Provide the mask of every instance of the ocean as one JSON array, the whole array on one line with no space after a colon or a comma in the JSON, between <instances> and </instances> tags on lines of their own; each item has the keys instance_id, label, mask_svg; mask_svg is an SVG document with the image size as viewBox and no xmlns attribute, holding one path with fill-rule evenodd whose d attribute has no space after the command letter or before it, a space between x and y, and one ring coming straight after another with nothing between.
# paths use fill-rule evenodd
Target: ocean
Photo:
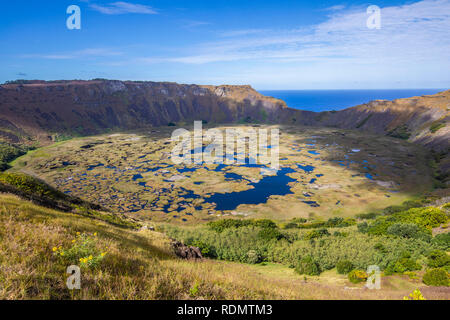
<instances>
[{"instance_id":1,"label":"ocean","mask_svg":"<svg viewBox=\"0 0 450 320\"><path fill-rule=\"evenodd\" d=\"M446 90L446 89L378 89L374 90L265 90L259 91L262 95L270 96L284 100L290 108L320 112L321 111L339 110L365 103L370 101L379 99L388 100L392 100L400 98L407 98L415 96L428 95L434 94Z\"/></svg>"}]
</instances>

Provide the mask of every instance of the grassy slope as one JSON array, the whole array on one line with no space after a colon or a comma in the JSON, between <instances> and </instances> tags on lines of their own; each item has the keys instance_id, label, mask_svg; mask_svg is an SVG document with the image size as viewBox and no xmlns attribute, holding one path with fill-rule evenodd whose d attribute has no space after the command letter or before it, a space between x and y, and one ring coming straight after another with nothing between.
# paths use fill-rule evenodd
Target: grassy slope
<instances>
[{"instance_id":1,"label":"grassy slope","mask_svg":"<svg viewBox=\"0 0 450 320\"><path fill-rule=\"evenodd\" d=\"M412 290L410 285L404 285L402 279L398 277L392 280L385 278L383 288L395 288L383 290L345 290L342 284L347 282L333 272L319 282L313 282L314 278L309 278L307 283L290 269L277 265L257 266L210 260L206 259L201 262L183 261L174 257L170 250L169 241L163 234L146 230L136 231L120 228L101 221L77 215L44 208L10 195L0 194L0 299L182 299L197 298L220 299L400 299ZM65 264L51 252L54 246L70 247L77 232L86 233L98 232L95 242L98 248L108 248L104 259L96 269L82 269L82 289L72 296L65 286ZM445 299L446 292L424 287L422 291L428 299L436 298ZM198 287L198 292L194 293L193 287ZM389 284L396 282L395 287Z\"/></svg>"}]
</instances>

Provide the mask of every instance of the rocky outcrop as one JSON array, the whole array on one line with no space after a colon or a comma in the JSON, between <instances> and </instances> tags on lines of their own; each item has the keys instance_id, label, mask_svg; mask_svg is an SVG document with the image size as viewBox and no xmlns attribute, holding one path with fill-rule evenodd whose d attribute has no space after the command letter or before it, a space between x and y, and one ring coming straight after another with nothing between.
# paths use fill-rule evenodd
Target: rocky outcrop
<instances>
[{"instance_id":1,"label":"rocky outcrop","mask_svg":"<svg viewBox=\"0 0 450 320\"><path fill-rule=\"evenodd\" d=\"M173 249L176 255L177 256L183 259L192 260L196 260L201 259L203 258L200 250L198 247L188 246L187 246L180 242L173 239L171 244Z\"/></svg>"}]
</instances>

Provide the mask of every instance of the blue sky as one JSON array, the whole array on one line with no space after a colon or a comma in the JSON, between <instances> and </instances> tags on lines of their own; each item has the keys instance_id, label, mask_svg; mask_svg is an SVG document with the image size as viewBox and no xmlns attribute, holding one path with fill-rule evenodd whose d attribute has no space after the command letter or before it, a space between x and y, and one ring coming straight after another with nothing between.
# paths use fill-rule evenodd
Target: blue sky
<instances>
[{"instance_id":1,"label":"blue sky","mask_svg":"<svg viewBox=\"0 0 450 320\"><path fill-rule=\"evenodd\" d=\"M172 81L182 83L213 84L249 84L258 89L311 89L450 88L450 0L398 1L300 1L228 0L224 1L132 0L128 1L102 0L66 0L44 1L3 1L0 10L0 82L15 79L81 79L104 78L130 80ZM68 30L66 26L66 8L73 3L81 8L81 30ZM368 16L366 9L370 4L381 7L381 29L370 29L365 25Z\"/></svg>"}]
</instances>

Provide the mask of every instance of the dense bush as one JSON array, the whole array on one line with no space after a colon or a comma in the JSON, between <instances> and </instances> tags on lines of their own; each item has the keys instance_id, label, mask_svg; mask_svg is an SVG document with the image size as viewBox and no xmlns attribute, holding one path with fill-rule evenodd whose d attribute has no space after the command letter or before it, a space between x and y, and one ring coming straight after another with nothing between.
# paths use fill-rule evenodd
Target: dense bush
<instances>
[{"instance_id":1,"label":"dense bush","mask_svg":"<svg viewBox=\"0 0 450 320\"><path fill-rule=\"evenodd\" d=\"M359 223L357 226L358 231L362 233L367 233L369 229L369 226L367 222L361 222L363 223Z\"/></svg>"},{"instance_id":2,"label":"dense bush","mask_svg":"<svg viewBox=\"0 0 450 320\"><path fill-rule=\"evenodd\" d=\"M349 236L333 236L329 235L306 240L305 236L311 232L320 230L287 229L283 231L283 237L278 240L272 237L269 241L261 237L261 230L266 229L254 225L226 228L221 232L216 232L208 226L201 226L193 228L187 228L165 225L162 230L169 236L185 243L191 243L198 240L212 252L214 257L221 260L235 261L247 263L248 251L255 250L259 255L261 260L296 267L303 257L312 257L318 265L320 270L329 270L336 267L338 262L346 260L353 262L354 268L365 270L369 265L377 265L383 270L404 257L403 252L407 251L411 253L411 259L415 261L423 260L427 253L437 248L432 244L419 239L387 236L380 236L364 234L348 228L344 231ZM279 229L273 229L279 232ZM408 267L403 270L412 268Z\"/></svg>"},{"instance_id":3,"label":"dense bush","mask_svg":"<svg viewBox=\"0 0 450 320\"><path fill-rule=\"evenodd\" d=\"M367 233L374 235L384 235L388 234L388 229L392 226L399 223L406 224L415 224L420 229L416 233L416 235L421 236L431 233L431 229L447 222L449 218L443 210L435 207L426 207L422 208L414 208L404 211L393 213L387 216L381 216L368 226ZM394 230L400 234L401 230L406 230L405 226L397 226ZM411 228L408 232L412 232Z\"/></svg>"},{"instance_id":4,"label":"dense bush","mask_svg":"<svg viewBox=\"0 0 450 320\"><path fill-rule=\"evenodd\" d=\"M426 240L431 240L431 235L427 232L423 230L417 225L413 223L395 223L387 228L386 233L386 234L393 235L406 238L420 238Z\"/></svg>"},{"instance_id":5,"label":"dense bush","mask_svg":"<svg viewBox=\"0 0 450 320\"><path fill-rule=\"evenodd\" d=\"M321 228L341 228L351 226L356 224L356 220L351 218L343 219L345 218L338 217L334 217L332 218L331 218L326 221L311 221L307 222L304 218L304 222L297 224L299 229L300 228L304 229Z\"/></svg>"},{"instance_id":6,"label":"dense bush","mask_svg":"<svg viewBox=\"0 0 450 320\"><path fill-rule=\"evenodd\" d=\"M258 220L249 220L251 225L258 227L272 229L278 228L277 227L276 223L271 220L267 219L260 219Z\"/></svg>"},{"instance_id":7,"label":"dense bush","mask_svg":"<svg viewBox=\"0 0 450 320\"><path fill-rule=\"evenodd\" d=\"M294 222L287 222L289 223L285 223L280 226L283 229L289 229L298 228L298 224Z\"/></svg>"},{"instance_id":8,"label":"dense bush","mask_svg":"<svg viewBox=\"0 0 450 320\"><path fill-rule=\"evenodd\" d=\"M344 260L340 261L336 264L337 272L340 274L347 274L352 271L354 267L352 262L348 260Z\"/></svg>"},{"instance_id":9,"label":"dense bush","mask_svg":"<svg viewBox=\"0 0 450 320\"><path fill-rule=\"evenodd\" d=\"M303 223L307 222L307 219L303 218L293 218L291 221L294 223Z\"/></svg>"},{"instance_id":10,"label":"dense bush","mask_svg":"<svg viewBox=\"0 0 450 320\"><path fill-rule=\"evenodd\" d=\"M386 249L384 245L380 243L376 243L378 244L375 244L374 249L375 249L382 253L386 253Z\"/></svg>"},{"instance_id":11,"label":"dense bush","mask_svg":"<svg viewBox=\"0 0 450 320\"><path fill-rule=\"evenodd\" d=\"M374 219L378 216L380 215L376 213L371 212L373 213L360 214L356 215L357 218L363 220L369 220Z\"/></svg>"},{"instance_id":12,"label":"dense bush","mask_svg":"<svg viewBox=\"0 0 450 320\"><path fill-rule=\"evenodd\" d=\"M26 153L28 149L27 147L18 146L10 144L4 142L0 142L0 171L4 171L4 170L8 169L8 163L18 157Z\"/></svg>"},{"instance_id":13,"label":"dense bush","mask_svg":"<svg viewBox=\"0 0 450 320\"><path fill-rule=\"evenodd\" d=\"M217 232L221 232L225 230L226 229L233 228L237 228L250 225L250 220L232 219L222 219L217 221L209 222L208 224L209 228Z\"/></svg>"},{"instance_id":14,"label":"dense bush","mask_svg":"<svg viewBox=\"0 0 450 320\"><path fill-rule=\"evenodd\" d=\"M65 194L53 188L41 181L31 176L26 175L21 173L0 173L0 182L9 185L13 186L22 192L29 194L33 194L39 197L43 197L43 196L57 199L61 198L63 199L67 197Z\"/></svg>"},{"instance_id":15,"label":"dense bush","mask_svg":"<svg viewBox=\"0 0 450 320\"><path fill-rule=\"evenodd\" d=\"M407 140L411 135L411 133L407 125L406 124L397 127L389 132L388 131L388 136L390 136L396 138Z\"/></svg>"},{"instance_id":16,"label":"dense bush","mask_svg":"<svg viewBox=\"0 0 450 320\"><path fill-rule=\"evenodd\" d=\"M256 264L260 262L261 262L261 257L258 252L254 250L251 250L247 252L246 261L247 263L252 264Z\"/></svg>"},{"instance_id":17,"label":"dense bush","mask_svg":"<svg viewBox=\"0 0 450 320\"><path fill-rule=\"evenodd\" d=\"M367 280L368 276L366 272L361 270L352 270L348 275L348 277L349 281L356 284L357 283L365 282Z\"/></svg>"},{"instance_id":18,"label":"dense bush","mask_svg":"<svg viewBox=\"0 0 450 320\"><path fill-rule=\"evenodd\" d=\"M305 236L305 240L308 240L318 238L325 236L329 236L330 234L327 229L318 229L316 230L312 230L308 232Z\"/></svg>"},{"instance_id":19,"label":"dense bush","mask_svg":"<svg viewBox=\"0 0 450 320\"><path fill-rule=\"evenodd\" d=\"M233 219L220 219L222 220L213 221L208 223L209 228L217 232L221 232L226 229L233 228L238 228L246 226L252 226L264 228L269 229L276 229L277 227L276 223L268 219L253 220Z\"/></svg>"},{"instance_id":20,"label":"dense bush","mask_svg":"<svg viewBox=\"0 0 450 320\"><path fill-rule=\"evenodd\" d=\"M385 274L388 275L397 273L399 274L403 274L404 272L420 270L423 267L411 258L404 257L396 261L393 261L389 264L385 270Z\"/></svg>"},{"instance_id":21,"label":"dense bush","mask_svg":"<svg viewBox=\"0 0 450 320\"><path fill-rule=\"evenodd\" d=\"M187 245L195 247L198 247L202 254L202 256L207 257L215 258L215 256L214 249L208 244L200 240L195 240L189 243L186 243Z\"/></svg>"},{"instance_id":22,"label":"dense bush","mask_svg":"<svg viewBox=\"0 0 450 320\"><path fill-rule=\"evenodd\" d=\"M435 268L437 269L432 269L426 272L423 277L422 281L427 285L432 286L450 286L450 280L449 275L444 269L440 268Z\"/></svg>"},{"instance_id":23,"label":"dense bush","mask_svg":"<svg viewBox=\"0 0 450 320\"><path fill-rule=\"evenodd\" d=\"M300 274L305 275L315 276L320 275L321 271L320 266L311 256L307 256L307 257L302 258L299 262L296 267L296 272Z\"/></svg>"},{"instance_id":24,"label":"dense bush","mask_svg":"<svg viewBox=\"0 0 450 320\"><path fill-rule=\"evenodd\" d=\"M279 239L283 238L283 234L277 229L273 228L265 227L261 229L258 234L259 238L265 241L276 240L281 240Z\"/></svg>"},{"instance_id":25,"label":"dense bush","mask_svg":"<svg viewBox=\"0 0 450 320\"><path fill-rule=\"evenodd\" d=\"M237 228L227 228L220 232L217 232L208 228L202 227L200 233L198 229L184 229L168 225L163 227L163 231L171 237L181 241L187 244L201 244L203 249L207 246L209 251L209 255L220 260L226 260L247 263L247 255L250 250L255 250L261 256L261 261L267 258L267 253L272 243L261 239L259 234L261 228L250 226L244 226Z\"/></svg>"},{"instance_id":26,"label":"dense bush","mask_svg":"<svg viewBox=\"0 0 450 320\"><path fill-rule=\"evenodd\" d=\"M432 243L437 245L440 248L447 251L450 250L450 232L446 232L448 233L444 233L436 235L432 240Z\"/></svg>"},{"instance_id":27,"label":"dense bush","mask_svg":"<svg viewBox=\"0 0 450 320\"><path fill-rule=\"evenodd\" d=\"M387 229L386 233L389 234L407 238L414 238L420 230L418 226L416 224L406 223L396 223L387 228Z\"/></svg>"},{"instance_id":28,"label":"dense bush","mask_svg":"<svg viewBox=\"0 0 450 320\"><path fill-rule=\"evenodd\" d=\"M383 210L383 214L385 215L389 215L394 213L406 211L412 208L418 208L422 207L430 202L430 200L426 198L421 198L421 199L405 201L400 205L395 205L387 207Z\"/></svg>"},{"instance_id":29,"label":"dense bush","mask_svg":"<svg viewBox=\"0 0 450 320\"><path fill-rule=\"evenodd\" d=\"M308 229L321 228L326 226L326 222L324 221L309 221L304 223L298 224L298 228L304 229Z\"/></svg>"},{"instance_id":30,"label":"dense bush","mask_svg":"<svg viewBox=\"0 0 450 320\"><path fill-rule=\"evenodd\" d=\"M443 268L447 270L445 271L449 271L450 267L450 256L445 252L441 250L433 250L428 254L427 259L428 257L427 262L428 267L433 268Z\"/></svg>"},{"instance_id":31,"label":"dense bush","mask_svg":"<svg viewBox=\"0 0 450 320\"><path fill-rule=\"evenodd\" d=\"M344 237L348 236L348 232L344 232L336 231L333 233L333 236L340 237Z\"/></svg>"}]
</instances>

